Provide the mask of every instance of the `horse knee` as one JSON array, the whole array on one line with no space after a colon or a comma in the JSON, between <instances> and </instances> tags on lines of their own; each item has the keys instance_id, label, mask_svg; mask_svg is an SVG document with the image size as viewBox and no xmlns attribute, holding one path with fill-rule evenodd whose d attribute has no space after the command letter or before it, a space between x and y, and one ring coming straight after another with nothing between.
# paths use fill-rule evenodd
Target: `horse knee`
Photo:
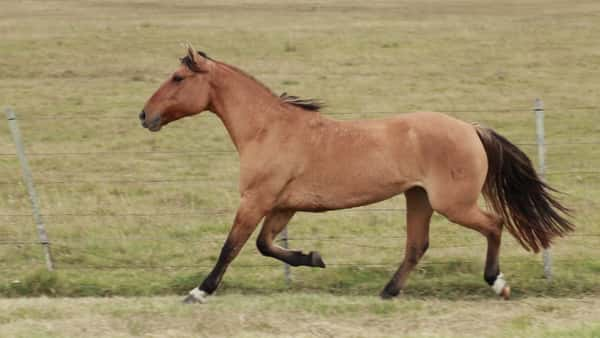
<instances>
[{"instance_id":1,"label":"horse knee","mask_svg":"<svg viewBox=\"0 0 600 338\"><path fill-rule=\"evenodd\" d=\"M424 254L428 247L428 243L426 242L423 246L419 247L412 245L408 248L405 259L407 263L413 265L417 265L419 260Z\"/></svg>"}]
</instances>

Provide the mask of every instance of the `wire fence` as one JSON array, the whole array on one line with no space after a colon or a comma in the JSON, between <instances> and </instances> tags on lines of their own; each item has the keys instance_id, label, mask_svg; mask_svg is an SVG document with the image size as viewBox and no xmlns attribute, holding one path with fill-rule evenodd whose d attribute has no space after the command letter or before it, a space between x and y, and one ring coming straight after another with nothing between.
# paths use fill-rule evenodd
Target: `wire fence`
<instances>
[{"instance_id":1,"label":"wire fence","mask_svg":"<svg viewBox=\"0 0 600 338\"><path fill-rule=\"evenodd\" d=\"M221 155L226 156L237 155L236 150L198 150L184 151L172 149L174 150L164 151L159 150L155 151L98 151L76 152L28 152L26 156L41 157L51 157L74 156L87 156L92 157L109 155L112 156L124 156L147 155L159 156L164 155L168 156L185 155ZM565 141L558 143L550 142L546 143L546 146L570 146L583 145L587 146L592 145L600 145L600 141L595 141L575 140L573 141ZM515 145L524 147L529 146L537 146L537 143L522 141L513 141ZM8 153L0 153L0 156L11 157L18 156L14 153Z\"/></svg>"},{"instance_id":2,"label":"wire fence","mask_svg":"<svg viewBox=\"0 0 600 338\"><path fill-rule=\"evenodd\" d=\"M46 247L75 249L85 255L95 255L94 251L84 250L89 242L97 243L138 242L163 242L172 241L187 243L207 243L220 244L225 237L197 238L176 238L165 236L95 236L90 242L83 238L53 238L51 242L47 240L27 240L5 236L0 233L0 246L30 246L41 245ZM75 172L62 172L63 178L45 179L35 181L35 185L75 185L80 184L103 185L190 184L203 184L208 186L235 189L236 180L226 181L218 180L210 176L202 176L143 178L102 178L84 179L71 177L79 174ZM32 152L27 152L25 156L58 159L68 157L88 157L109 156L113 158L132 156L154 156L167 157L200 155L237 156L234 149L211 149L205 150L82 151ZM52 223L55 218L137 218L188 217L214 215L233 215L235 208L205 208L190 211L150 213L134 212L116 212L100 213L93 211L81 211L50 213L39 212L39 216ZM331 242L338 247L344 245L372 250L401 249L401 242L405 240L405 236L368 237L363 235L333 236L324 236L289 236L277 239L280 244L306 241ZM55 258L52 265L54 269L77 270L104 270L127 269L162 270L209 269L213 265L201 264L166 265L154 264L135 264L103 255L102 260L112 262L108 264L83 264L67 263ZM542 136L542 141L532 142L520 139L514 143L522 147L560 147L599 146L600 141L585 138L545 142ZM23 116L12 120L18 121L98 119L128 119L135 120L136 116L85 114L75 115L55 115ZM531 112L531 108L515 107L503 109L466 109L440 110L448 113L505 114ZM579 175L600 176L600 170L594 169L546 170L540 167L540 171L544 176ZM335 261L326 265L330 267L376 267L395 268L399 261L389 262L365 263ZM343 210L343 213L406 213L405 208L369 207ZM453 243L435 246L435 248L460 249L485 247L485 241L475 243ZM373 111L358 113L347 112L325 114L329 116L373 116L395 114L391 112ZM0 217L7 219L17 219L14 224L25 224L32 213L0 213ZM235 268L278 268L282 265L272 261L264 264L235 264ZM569 237L586 239L600 237L600 233L588 231L573 234ZM581 106L568 108L568 112L597 112L599 107ZM424 261L422 265L450 264L455 261L446 260ZM512 264L524 264L531 263L521 258L502 259ZM21 180L2 180L0 185L23 185ZM18 156L18 153L0 152L0 156L4 158ZM393 245L385 245L381 243L382 239L398 241ZM456 234L445 234L449 241ZM468 264L476 261L460 258ZM594 245L584 246L594 250ZM567 262L574 263L573 258L569 258ZM595 201L587 200L587 206ZM436 233L437 238L445 237ZM564 262L560 258L554 262ZM4 266L2 270L11 270ZM585 228L594 228L590 225Z\"/></svg>"},{"instance_id":3,"label":"wire fence","mask_svg":"<svg viewBox=\"0 0 600 338\"><path fill-rule=\"evenodd\" d=\"M212 238L176 238L164 236L157 237L115 236L94 236L93 239L87 240L84 238L68 238L53 240L51 244L55 246L78 248L86 247L88 243L96 243L99 241L105 241L113 243L122 241L133 242L164 242L175 241L179 243L207 243L222 244L224 237ZM323 237L311 236L309 237L288 237L285 241L292 242L334 242L340 245L349 245L366 248L375 249L391 249L395 250L400 249L402 241L407 239L403 236L385 236L385 240L397 240L394 245L386 245L381 243L381 237L349 236L331 236ZM36 240L23 240L7 238L0 240L0 245L44 245L49 243ZM457 249L473 247L483 247L487 245L483 240L479 243L459 244L431 245L435 249ZM587 232L570 234L569 237L580 238L600 237L600 233ZM450 235L442 236L436 234L436 240L448 240L455 239L457 235ZM366 241L371 242L379 241L377 245L369 244L364 244ZM589 248L597 248L595 244L590 244ZM282 243L284 239L279 238L276 242Z\"/></svg>"},{"instance_id":4,"label":"wire fence","mask_svg":"<svg viewBox=\"0 0 600 338\"><path fill-rule=\"evenodd\" d=\"M91 112L86 113L68 114L58 114L20 115L17 119L21 121L52 120L78 120L82 119L86 120L93 119L121 119L137 121L138 118L136 114L111 114ZM516 106L499 109L497 108L486 109L488 108L474 108L462 107L450 109L438 108L428 108L427 111L436 111L451 114L467 114L471 113L482 114L503 114L518 113L520 114L532 112L532 107L521 106L521 107ZM354 111L350 112L344 111L338 112L326 112L325 115L330 116L361 115L397 115L400 111ZM591 112L600 112L600 107L596 106L587 106L573 106L565 107L567 112L580 112L584 111ZM404 110L416 111L415 106L409 109Z\"/></svg>"},{"instance_id":5,"label":"wire fence","mask_svg":"<svg viewBox=\"0 0 600 338\"><path fill-rule=\"evenodd\" d=\"M36 185L65 185L88 184L143 184L141 185L159 183L182 183L203 184L207 184L213 187L222 187L235 189L237 187L235 181L225 182L215 182L213 178L202 176L201 177L179 178L166 178L162 179L156 178L142 179L87 179L88 180L67 178L52 180L40 180L36 181ZM570 175L596 175L600 174L600 170L573 170L569 171L549 171L544 174L547 176ZM21 183L18 181L0 181L0 184L7 185Z\"/></svg>"}]
</instances>

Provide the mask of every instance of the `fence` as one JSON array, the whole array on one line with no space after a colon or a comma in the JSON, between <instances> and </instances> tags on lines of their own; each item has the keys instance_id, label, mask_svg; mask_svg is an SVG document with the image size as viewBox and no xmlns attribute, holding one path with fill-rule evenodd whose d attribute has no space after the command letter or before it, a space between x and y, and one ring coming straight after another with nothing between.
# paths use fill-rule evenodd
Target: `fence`
<instances>
[{"instance_id":1,"label":"fence","mask_svg":"<svg viewBox=\"0 0 600 338\"><path fill-rule=\"evenodd\" d=\"M42 152L26 153L24 148L16 114L7 108L7 117L17 154L3 153L0 156L18 156L23 178L32 207L32 213L2 214L4 218L21 219L18 223L24 223L26 218L33 216L39 240L35 241L16 239L0 240L0 245L42 245L47 270L60 269L190 269L204 267L210 269L210 265L182 265L172 266L128 264L62 266L53 259L51 247L75 247L73 242L56 240L51 242L46 231L44 219L52 221L55 217L70 217L81 219L88 217L112 217L147 218L177 216L229 215L236 211L228 208L207 208L191 212L131 213L112 213L107 215L77 212L67 213L42 213L27 157L54 157L116 155L132 156L149 154L170 156L177 155L218 155L229 154L234 151L222 150L190 151L140 151L120 152L108 151L86 152ZM600 141L583 141L579 140L559 143L546 143L544 132L544 108L541 100L536 100L533 110L536 122L536 143L516 142L521 146L536 146L540 177L556 175L568 175L575 174L600 176L600 171L586 170L546 171L546 145L584 146L599 145ZM312 236L306 237L289 235L286 227L277 241L287 249L292 241L312 240L325 241L332 241L339 245L350 245L372 249L380 249L382 245L369 245L357 240L357 236ZM72 180L38 180L35 185L59 185L79 183L94 184L140 184L140 179L116 178L118 179ZM210 177L168 178L144 178L143 183L156 183L163 184L184 183L188 184L199 183L228 187ZM344 213L403 213L406 209L396 208L367 207L359 209L348 209ZM507 113L531 110L527 109L481 110L465 110L445 111L452 113L484 113ZM543 270L546 278L552 279L552 258L549 250L543 253ZM48 116L37 116L35 120L59 120L87 118L83 116ZM136 237L129 240L142 241L164 241L162 237ZM290 266L284 265L284 279L289 282L291 278ZM209 238L193 239L194 242L216 242L222 239ZM352 266L357 264L350 262L337 262L328 266ZM242 267L255 268L260 266L275 267L277 263L256 265L245 265ZM119 119L123 116L95 116L94 119ZM375 264L362 264L362 266L388 266L393 263L382 263ZM575 236L600 236L600 234L587 232ZM594 107L574 107L573 110L590 110ZM389 114L386 112L370 112L362 115ZM386 236L386 238L402 240L404 236ZM426 264L444 264L444 262L430 262ZM0 185L10 184L13 182L4 181ZM108 242L117 238L105 237ZM328 115L347 115L344 113ZM456 245L452 248L461 248Z\"/></svg>"}]
</instances>

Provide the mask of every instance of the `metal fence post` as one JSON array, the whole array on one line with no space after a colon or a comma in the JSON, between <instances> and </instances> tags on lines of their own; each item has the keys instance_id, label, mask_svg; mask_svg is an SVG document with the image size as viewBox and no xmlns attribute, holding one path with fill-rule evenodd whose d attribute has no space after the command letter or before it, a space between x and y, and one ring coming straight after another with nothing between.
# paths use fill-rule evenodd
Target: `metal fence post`
<instances>
[{"instance_id":1,"label":"metal fence post","mask_svg":"<svg viewBox=\"0 0 600 338\"><path fill-rule=\"evenodd\" d=\"M39 203L36 191L34 187L31 171L25 154L24 147L14 111L9 108L5 110L9 126L16 149L22 172L23 178L27 187L30 200L40 242L42 244L45 257L45 261L48 271L53 271L53 262L50 249L50 244L42 217L40 211Z\"/></svg>"},{"instance_id":2,"label":"metal fence post","mask_svg":"<svg viewBox=\"0 0 600 338\"><path fill-rule=\"evenodd\" d=\"M536 98L534 105L534 111L536 115L536 136L538 153L539 171L539 175L542 180L545 180L545 143L544 120L544 107L542 99ZM547 280L552 280L552 259L551 254L549 249L543 249L543 263L544 275Z\"/></svg>"},{"instance_id":3,"label":"metal fence post","mask_svg":"<svg viewBox=\"0 0 600 338\"><path fill-rule=\"evenodd\" d=\"M281 235L281 239L283 248L288 249L288 231L287 226L282 230ZM284 276L286 284L289 285L291 281L291 275L290 266L286 263L284 263Z\"/></svg>"}]
</instances>

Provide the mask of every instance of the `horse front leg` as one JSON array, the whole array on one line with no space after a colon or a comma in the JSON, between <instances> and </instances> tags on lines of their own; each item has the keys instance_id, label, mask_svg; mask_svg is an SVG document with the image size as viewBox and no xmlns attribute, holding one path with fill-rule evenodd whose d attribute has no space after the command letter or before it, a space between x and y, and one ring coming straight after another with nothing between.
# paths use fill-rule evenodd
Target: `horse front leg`
<instances>
[{"instance_id":1,"label":"horse front leg","mask_svg":"<svg viewBox=\"0 0 600 338\"><path fill-rule=\"evenodd\" d=\"M217 262L213 269L203 282L197 287L190 291L190 292L183 302L188 303L204 302L207 296L211 295L217 288L227 268L240 251L265 214L264 210L247 198L243 198L241 203L237 211L233 225L223 246Z\"/></svg>"},{"instance_id":2,"label":"horse front leg","mask_svg":"<svg viewBox=\"0 0 600 338\"><path fill-rule=\"evenodd\" d=\"M308 266L325 268L325 264L318 252L314 251L305 254L301 251L297 251L285 249L273 243L273 239L283 230L295 213L295 211L287 210L274 210L266 216L260 233L256 243L258 249L262 255L275 258L292 266Z\"/></svg>"},{"instance_id":3,"label":"horse front leg","mask_svg":"<svg viewBox=\"0 0 600 338\"><path fill-rule=\"evenodd\" d=\"M418 263L428 248L430 220L433 212L433 210L428 199L427 193L421 188L413 188L405 192L407 208L407 235L405 253L404 259L397 271L380 294L382 298L387 299L398 296L400 292L403 288L408 276Z\"/></svg>"}]
</instances>

